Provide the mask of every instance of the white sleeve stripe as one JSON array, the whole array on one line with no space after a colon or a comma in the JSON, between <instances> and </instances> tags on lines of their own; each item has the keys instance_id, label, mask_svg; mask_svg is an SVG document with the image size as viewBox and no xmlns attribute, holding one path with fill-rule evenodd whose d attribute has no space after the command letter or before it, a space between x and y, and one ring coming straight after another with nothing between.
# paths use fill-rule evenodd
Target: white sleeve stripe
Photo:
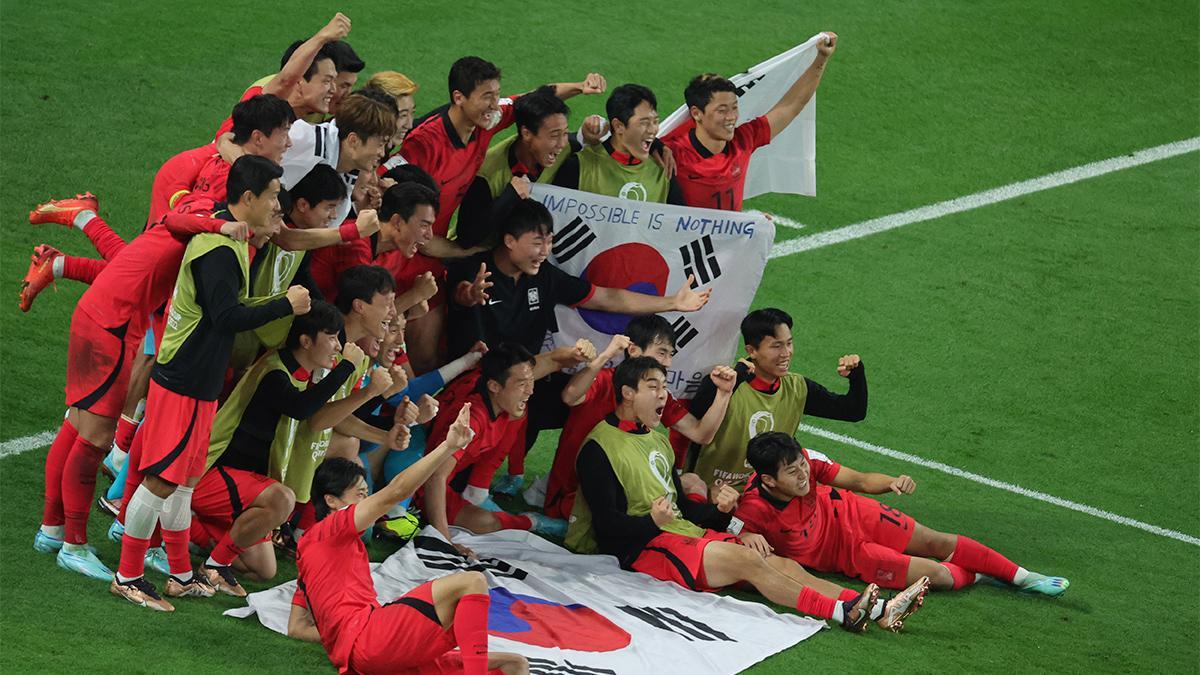
<instances>
[{"instance_id":1,"label":"white sleeve stripe","mask_svg":"<svg viewBox=\"0 0 1200 675\"><path fill-rule=\"evenodd\" d=\"M809 448L805 448L810 460L822 461L830 464L834 463L828 456L818 451Z\"/></svg>"}]
</instances>

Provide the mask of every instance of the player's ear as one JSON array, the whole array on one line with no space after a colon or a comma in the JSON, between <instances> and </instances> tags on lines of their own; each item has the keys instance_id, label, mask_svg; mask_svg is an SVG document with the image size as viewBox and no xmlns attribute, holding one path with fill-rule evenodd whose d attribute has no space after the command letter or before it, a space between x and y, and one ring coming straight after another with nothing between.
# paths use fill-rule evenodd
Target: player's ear
<instances>
[{"instance_id":1,"label":"player's ear","mask_svg":"<svg viewBox=\"0 0 1200 675\"><path fill-rule=\"evenodd\" d=\"M609 125L610 129L613 134L623 134L626 129L626 124L617 118L615 116L609 120Z\"/></svg>"},{"instance_id":2,"label":"player's ear","mask_svg":"<svg viewBox=\"0 0 1200 675\"><path fill-rule=\"evenodd\" d=\"M533 139L537 135L529 129L525 127L518 127L518 133L520 137L523 141L527 143Z\"/></svg>"},{"instance_id":3,"label":"player's ear","mask_svg":"<svg viewBox=\"0 0 1200 675\"><path fill-rule=\"evenodd\" d=\"M688 112L690 116L698 125L703 115L703 110L696 106L689 106Z\"/></svg>"},{"instance_id":4,"label":"player's ear","mask_svg":"<svg viewBox=\"0 0 1200 675\"><path fill-rule=\"evenodd\" d=\"M468 97L458 90L453 90L451 93L451 105L461 105Z\"/></svg>"},{"instance_id":5,"label":"player's ear","mask_svg":"<svg viewBox=\"0 0 1200 675\"><path fill-rule=\"evenodd\" d=\"M506 233L503 237L503 243L506 248L511 250L516 246L517 242L517 238L512 235Z\"/></svg>"}]
</instances>

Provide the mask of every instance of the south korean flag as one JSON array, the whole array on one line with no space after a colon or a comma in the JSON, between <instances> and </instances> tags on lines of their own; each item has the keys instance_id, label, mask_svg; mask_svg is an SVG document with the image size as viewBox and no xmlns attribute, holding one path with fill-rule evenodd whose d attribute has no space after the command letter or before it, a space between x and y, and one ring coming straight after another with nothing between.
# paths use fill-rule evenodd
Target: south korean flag
<instances>
[{"instance_id":1,"label":"south korean flag","mask_svg":"<svg viewBox=\"0 0 1200 675\"><path fill-rule=\"evenodd\" d=\"M715 365L731 363L737 345L739 324L748 310L760 282L774 236L774 225L760 214L719 211L619 199L535 183L532 196L546 205L554 217L554 237L550 262L566 272L602 286L661 296L674 295L690 277L696 290L712 289L709 303L697 313L663 312L675 332L677 352L667 381L675 397L690 398ZM587 338L602 350L614 334L624 333L632 316L560 306L555 309L559 331L547 337L547 347L572 345L580 338Z\"/></svg>"}]
</instances>

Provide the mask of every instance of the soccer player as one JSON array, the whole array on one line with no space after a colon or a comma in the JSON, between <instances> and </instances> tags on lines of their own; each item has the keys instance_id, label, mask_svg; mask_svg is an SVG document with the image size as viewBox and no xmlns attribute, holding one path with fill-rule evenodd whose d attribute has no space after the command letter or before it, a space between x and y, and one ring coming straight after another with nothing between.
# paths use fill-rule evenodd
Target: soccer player
<instances>
[{"instance_id":1,"label":"soccer player","mask_svg":"<svg viewBox=\"0 0 1200 675\"><path fill-rule=\"evenodd\" d=\"M546 331L556 329L555 306L560 305L636 315L676 311L685 312L697 311L707 303L712 289L697 292L691 288L691 276L674 295L664 297L593 285L585 280L565 273L547 262L553 239L553 219L547 208L535 200L523 200L514 206L502 228L502 241L496 248L451 265L447 284L454 294L450 308L448 337L451 356L465 353L477 340L489 345L507 341L517 342L534 354L540 351ZM526 448L530 447L541 429L561 428L568 411L560 395L569 377L558 373L539 384L530 411ZM539 361L562 361L569 357L570 347L538 355ZM510 476L522 474L519 456L515 461L510 457Z\"/></svg>"},{"instance_id":2,"label":"soccer player","mask_svg":"<svg viewBox=\"0 0 1200 675\"><path fill-rule=\"evenodd\" d=\"M750 440L747 450L747 461L756 473L748 489L741 496L736 514L745 524L745 530L762 534L776 555L785 556L815 570L845 574L887 588L901 588L921 577L928 577L935 590L962 589L987 576L1010 585L1023 592L1059 597L1069 588L1069 580L1028 571L992 549L967 536L936 532L904 513L860 494L911 494L917 487L911 477L859 472L842 465L817 452L803 448L790 434L768 431Z\"/></svg>"},{"instance_id":3,"label":"soccer player","mask_svg":"<svg viewBox=\"0 0 1200 675\"><path fill-rule=\"evenodd\" d=\"M575 468L579 449L588 433L616 409L616 398L613 383L614 368L604 366L623 353L628 359L648 355L669 370L676 350L676 338L669 321L656 313L632 318L623 335L615 335L606 349L573 376L562 392L562 399L571 409L558 444L546 488L545 514L564 519L570 516L579 481ZM732 368L718 365L709 376L716 388L715 400L700 420L689 413L685 402L680 402L669 394L662 415L662 423L694 442L703 444L712 440L724 417L736 376Z\"/></svg>"},{"instance_id":4,"label":"soccer player","mask_svg":"<svg viewBox=\"0 0 1200 675\"><path fill-rule=\"evenodd\" d=\"M170 568L166 591L171 596L208 596L213 589L194 574L188 550L192 492L202 473L213 417L236 332L249 330L290 314L303 314L309 310L308 290L298 286L289 288L286 295L254 306L245 305L249 276L249 246L261 246L281 225L278 200L280 167L264 157L244 156L235 161L228 178L229 207L221 216L249 224L254 234L248 244L209 235L198 235L189 242L180 267L150 385L145 422L139 436L144 438L136 467L142 479L136 491L127 500L120 567L110 587L111 592L135 604L161 611L174 611L143 576L144 558L156 525L160 525Z\"/></svg>"},{"instance_id":5,"label":"soccer player","mask_svg":"<svg viewBox=\"0 0 1200 675\"><path fill-rule=\"evenodd\" d=\"M357 54L350 44L343 39L328 43L328 49L332 56L337 71L335 91L329 102L328 115L336 115L339 103L353 90L360 72L365 68L365 63ZM315 121L324 121L322 118Z\"/></svg>"},{"instance_id":6,"label":"soccer player","mask_svg":"<svg viewBox=\"0 0 1200 675\"><path fill-rule=\"evenodd\" d=\"M839 358L837 373L849 380L849 391L843 395L834 394L813 380L789 371L794 350L791 316L777 308L766 308L750 312L741 322L741 332L748 356L754 367L753 374L740 364L737 368L739 376L723 422L710 443L692 447L695 471L711 489L724 483L742 492L750 473L746 460L746 448L750 439L765 431L779 431L794 435L804 415L853 422L866 418L868 398L865 368L859 356L851 354ZM713 399L715 388L704 382L690 406L693 415L702 416Z\"/></svg>"},{"instance_id":7,"label":"soccer player","mask_svg":"<svg viewBox=\"0 0 1200 675\"><path fill-rule=\"evenodd\" d=\"M626 359L614 372L613 385L617 398L616 410L589 433L578 456L581 499L575 499L566 540L568 547L580 553L602 553L615 556L622 567L696 590L712 590L747 582L771 601L813 616L838 621L844 629L860 633L872 619L888 630L899 631L905 619L921 605L929 579L921 579L889 601L879 600L877 585L869 584L864 594L854 594L811 576L795 562L767 553L760 535L742 532L740 521L732 516L733 501L717 506L685 499L679 479L673 472L673 452L666 437L653 431L660 423L667 400L666 369L650 356Z\"/></svg>"},{"instance_id":8,"label":"soccer player","mask_svg":"<svg viewBox=\"0 0 1200 675\"><path fill-rule=\"evenodd\" d=\"M332 427L353 410L327 402L352 377L364 354L353 341L341 346L338 336L344 326L343 317L333 305L313 300L310 311L294 320L283 349L265 354L240 381L215 416L207 454L207 470L196 487L191 504L194 515L191 541L212 551L199 573L219 591L242 598L246 594L233 572L233 564L256 580L272 579L276 569L274 549L270 541L271 532L293 513L296 495L286 486L269 476L272 460L292 454L299 422L305 421L315 430ZM373 377L367 389L370 396L380 394L392 385L386 370ZM316 383L311 376L321 368L330 371Z\"/></svg>"},{"instance_id":9,"label":"soccer player","mask_svg":"<svg viewBox=\"0 0 1200 675\"><path fill-rule=\"evenodd\" d=\"M335 222L341 224L351 211L350 193L357 181L359 172L373 172L383 157L386 145L396 131L396 107L390 99L386 103L359 92L354 92L340 101L337 113L331 121L315 125L302 120L297 121L290 130L292 146L285 154L281 164L284 170L283 186L288 189L306 175L317 164L327 164L334 167L342 178L346 188L346 197L341 203Z\"/></svg>"},{"instance_id":10,"label":"soccer player","mask_svg":"<svg viewBox=\"0 0 1200 675\"><path fill-rule=\"evenodd\" d=\"M601 144L588 147L570 156L562 165L553 180L555 185L609 196L641 201L677 204L684 203L678 185L663 166L656 161L649 161L656 144L659 122L656 97L649 88L636 84L625 84L615 88L606 103L606 114L609 120L610 137Z\"/></svg>"},{"instance_id":11,"label":"soccer player","mask_svg":"<svg viewBox=\"0 0 1200 675\"><path fill-rule=\"evenodd\" d=\"M288 636L321 643L339 673L394 673L444 665L455 672L477 675L498 667L505 673L528 672L527 660L517 654L489 653L487 632L489 597L485 577L479 572L458 572L424 583L393 602L381 606L378 602L361 534L396 503L412 495L438 465L471 442L470 407L464 405L442 444L369 497L362 467L345 459L333 459L320 466L311 488L317 504L319 522L300 541L297 562L297 587L288 621ZM457 645L461 654L447 655Z\"/></svg>"},{"instance_id":12,"label":"soccer player","mask_svg":"<svg viewBox=\"0 0 1200 675\"><path fill-rule=\"evenodd\" d=\"M439 411L430 429L428 443L434 447L441 443L462 408L470 406L469 425L475 436L469 444L453 453L453 462L447 461L438 467L423 490L424 513L429 523L450 540L449 525L453 524L477 533L493 532L502 529L520 529L561 536L563 524L533 512L515 515L500 511L490 511L480 507L489 497L488 488L495 472L514 447L523 443L528 402L533 393L537 364L532 354L519 344L504 343L489 349L481 358L479 369L469 371L448 385L438 397Z\"/></svg>"},{"instance_id":13,"label":"soccer player","mask_svg":"<svg viewBox=\"0 0 1200 675\"><path fill-rule=\"evenodd\" d=\"M378 166L377 172L382 176L395 167L407 164L400 152L404 140L413 127L415 106L414 96L419 87L407 76L396 71L383 71L373 74L367 81L367 87L381 90L394 98L398 109L396 131L388 145L388 158Z\"/></svg>"},{"instance_id":14,"label":"soccer player","mask_svg":"<svg viewBox=\"0 0 1200 675\"><path fill-rule=\"evenodd\" d=\"M500 68L476 56L467 56L457 60L450 68L448 80L450 104L436 111L417 124L407 136L400 153L405 160L426 170L438 182L440 202L434 229L434 237L414 262L414 271L431 271L440 282L446 270L438 259L461 257L468 252L448 239L450 221L483 163L488 146L495 135L513 123L513 100L500 97ZM410 356L416 372L425 372L439 365L438 347L445 318L440 296L431 301L433 311L413 322L410 328ZM602 93L607 86L602 76L591 72L583 82L552 84L557 97L564 99L580 94Z\"/></svg>"},{"instance_id":15,"label":"soccer player","mask_svg":"<svg viewBox=\"0 0 1200 675\"><path fill-rule=\"evenodd\" d=\"M783 132L807 104L817 90L828 61L836 48L837 34L825 32L826 39L818 42L815 60L766 114L737 126L739 114L737 88L727 79L711 73L699 75L690 81L683 94L692 120L673 130L661 139L671 150L677 165L677 178L686 204L690 206L735 211L741 211L747 169L753 152Z\"/></svg>"}]
</instances>

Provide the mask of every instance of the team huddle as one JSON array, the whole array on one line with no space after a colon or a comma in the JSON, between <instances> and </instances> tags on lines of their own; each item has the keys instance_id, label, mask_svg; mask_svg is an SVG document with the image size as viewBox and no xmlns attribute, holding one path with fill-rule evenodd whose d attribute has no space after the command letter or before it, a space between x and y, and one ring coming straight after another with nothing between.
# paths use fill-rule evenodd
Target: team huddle
<instances>
[{"instance_id":1,"label":"team huddle","mask_svg":"<svg viewBox=\"0 0 1200 675\"><path fill-rule=\"evenodd\" d=\"M804 415L855 422L869 409L865 365L855 353L839 358L835 371L849 383L843 395L791 370L793 317L779 308L751 310L740 323L747 358L714 368L692 400L673 399L667 388L677 336L665 313L701 311L714 291L690 278L664 296L601 286L562 271L549 261L555 234L551 213L530 192L534 181L619 198L739 211L750 155L784 130L813 97L838 40L827 32L812 63L767 114L738 125L738 89L724 76L699 74L683 89L691 120L661 137L655 92L637 83L613 87L599 74L502 97L500 69L482 58L465 56L449 67L448 102L415 120L416 83L398 71L381 70L360 82L365 64L347 41L351 20L339 13L315 35L286 49L278 72L250 85L207 143L169 158L154 176L148 220L142 233L127 243L101 218L98 198L88 193L39 204L30 223L55 223L84 232L100 258L72 256L38 245L19 294L23 312L58 278L88 284L71 317L64 417L46 458L44 512L33 545L67 570L109 583L110 593L142 607L170 613L178 599L247 594L239 580L275 578L278 554L296 558L298 584L288 624L289 636L321 643L338 672L529 672L523 656L488 650L488 584L481 572L459 572L433 579L385 606L378 603L363 539L407 540L424 523L453 543L451 526L480 534L516 528L555 538L577 553L612 555L622 567L701 592L747 584L778 604L861 633L871 624L898 632L931 590L961 589L983 580L1054 598L1066 591L1068 580L1031 572L968 536L939 532L868 496L915 491L911 477L859 472L796 442ZM603 346L586 341L543 351L558 306L627 315L628 326ZM87 540L92 504L115 517L108 536L120 543L120 561L102 561ZM548 475L526 482L524 464L541 431L562 429ZM606 95L605 112L570 126L570 97ZM867 584L856 591L812 575L808 570L845 574ZM512 514L492 498L499 493L533 508ZM93 500L100 471L114 479L103 498Z\"/></svg>"}]
</instances>

